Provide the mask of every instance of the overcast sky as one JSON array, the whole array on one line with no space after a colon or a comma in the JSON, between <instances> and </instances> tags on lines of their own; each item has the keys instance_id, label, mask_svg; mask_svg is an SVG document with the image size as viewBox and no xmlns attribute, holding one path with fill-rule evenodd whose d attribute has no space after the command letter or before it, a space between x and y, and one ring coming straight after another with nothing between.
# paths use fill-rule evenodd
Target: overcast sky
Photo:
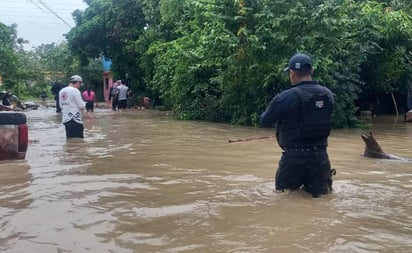
<instances>
[{"instance_id":1,"label":"overcast sky","mask_svg":"<svg viewBox=\"0 0 412 253\"><path fill-rule=\"evenodd\" d=\"M6 25L10 25L14 23L18 25L17 30L18 36L30 42L30 44L25 46L25 49L31 49L42 44L46 44L54 42L58 43L65 40L63 34L67 33L75 25L71 15L73 11L77 9L83 10L88 6L81 0L0 0L0 22Z\"/></svg>"}]
</instances>

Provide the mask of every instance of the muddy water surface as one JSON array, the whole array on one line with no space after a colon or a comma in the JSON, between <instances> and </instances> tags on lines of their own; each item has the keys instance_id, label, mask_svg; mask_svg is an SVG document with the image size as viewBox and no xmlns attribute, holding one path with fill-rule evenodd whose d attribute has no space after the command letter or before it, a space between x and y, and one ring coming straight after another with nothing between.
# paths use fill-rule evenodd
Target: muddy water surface
<instances>
[{"instance_id":1,"label":"muddy water surface","mask_svg":"<svg viewBox=\"0 0 412 253\"><path fill-rule=\"evenodd\" d=\"M392 160L379 160L362 157L364 144L360 137L361 130L334 130L330 138L329 152L332 165L338 172L334 179L334 193L315 199L301 191L279 194L273 192L273 179L280 152L274 138L228 143L229 140L273 135L273 130L197 122L175 121L164 112L137 110L118 113L98 108L93 117L85 117L85 140L66 140L63 125L52 107L27 112L31 142L25 161L0 161L0 251L7 252L266 252L412 252L412 163ZM371 129L382 148L388 153L412 158L412 126L393 116L375 118Z\"/></svg>"}]
</instances>

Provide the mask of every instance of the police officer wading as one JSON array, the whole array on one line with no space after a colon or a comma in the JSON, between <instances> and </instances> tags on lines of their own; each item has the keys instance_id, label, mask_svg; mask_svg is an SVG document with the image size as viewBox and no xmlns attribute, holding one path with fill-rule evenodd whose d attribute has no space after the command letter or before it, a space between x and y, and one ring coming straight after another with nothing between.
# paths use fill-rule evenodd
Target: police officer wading
<instances>
[{"instance_id":1,"label":"police officer wading","mask_svg":"<svg viewBox=\"0 0 412 253\"><path fill-rule=\"evenodd\" d=\"M331 117L334 106L334 98L332 92L327 88L312 80L313 69L311 58L305 54L299 53L292 56L285 71L289 73L289 77L292 85L289 89L285 90L273 97L266 109L261 115L260 122L261 126L266 127L271 127L276 123L276 135L278 143L283 150L275 178L276 191L295 190L302 188L314 197L318 197L322 194L326 194L332 190L332 175L335 171L331 169L329 158L327 153L328 137L331 131Z\"/></svg>"}]
</instances>

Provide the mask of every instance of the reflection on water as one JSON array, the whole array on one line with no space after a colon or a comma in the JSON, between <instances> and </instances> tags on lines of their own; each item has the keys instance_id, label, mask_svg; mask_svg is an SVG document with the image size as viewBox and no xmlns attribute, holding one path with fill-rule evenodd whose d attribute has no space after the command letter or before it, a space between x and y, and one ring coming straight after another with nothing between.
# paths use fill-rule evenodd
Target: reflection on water
<instances>
[{"instance_id":1,"label":"reflection on water","mask_svg":"<svg viewBox=\"0 0 412 253\"><path fill-rule=\"evenodd\" d=\"M0 250L4 252L397 252L412 252L411 190L412 186L411 162L371 159L362 156L364 144L360 137L361 130L334 130L330 139L329 153L332 165L338 172L334 182L334 193L315 200L301 191L282 194L273 193L273 176L281 152L273 138L232 143L227 140L273 135L273 130L196 122L174 121L164 112L137 110L119 113L97 108L93 117L85 117L85 140L66 140L64 129L53 109L43 109L28 112L30 146L25 161L6 161L0 163ZM400 156L411 157L412 125L389 117L374 118L372 130L379 143L386 152Z\"/></svg>"}]
</instances>

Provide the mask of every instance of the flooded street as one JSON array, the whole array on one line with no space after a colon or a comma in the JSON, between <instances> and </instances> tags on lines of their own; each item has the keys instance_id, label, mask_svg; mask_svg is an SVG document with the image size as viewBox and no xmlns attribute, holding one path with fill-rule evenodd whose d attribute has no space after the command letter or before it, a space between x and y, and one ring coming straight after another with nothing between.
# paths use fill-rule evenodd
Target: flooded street
<instances>
[{"instance_id":1,"label":"flooded street","mask_svg":"<svg viewBox=\"0 0 412 253\"><path fill-rule=\"evenodd\" d=\"M113 252L117 253L148 252L273 252L291 253L310 252L412 252L412 162L366 158L362 156L364 148L360 129L334 130L329 140L329 153L332 165L337 171L334 181L334 193L315 199L303 192L274 193L274 174L281 152L274 138L227 143L231 140L274 135L274 130L190 121L174 121L164 112L134 110L118 113L98 108L92 117L84 116L85 140L66 140L64 126L53 108L44 108L27 112L30 143L25 161L0 161L0 252L74 252ZM378 142L386 153L412 158L412 124L393 117L377 117L371 129Z\"/></svg>"}]
</instances>

